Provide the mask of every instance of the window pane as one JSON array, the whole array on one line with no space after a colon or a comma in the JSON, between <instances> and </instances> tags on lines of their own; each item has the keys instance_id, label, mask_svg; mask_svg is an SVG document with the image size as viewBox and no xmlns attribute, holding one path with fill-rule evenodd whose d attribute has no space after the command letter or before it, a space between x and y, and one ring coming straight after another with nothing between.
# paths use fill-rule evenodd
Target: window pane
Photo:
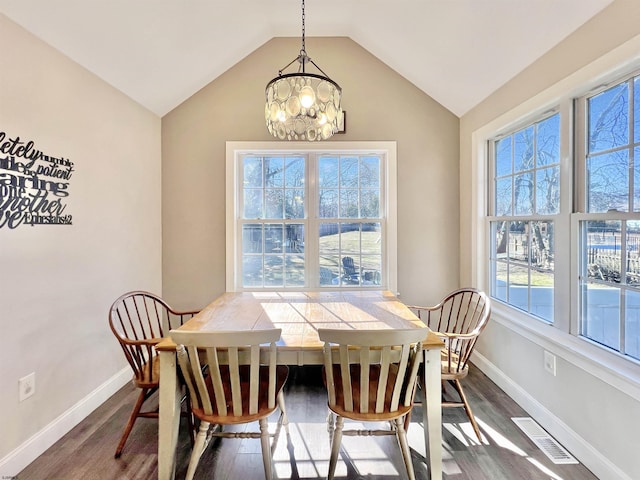
<instances>
[{"instance_id":1,"label":"window pane","mask_svg":"<svg viewBox=\"0 0 640 480\"><path fill-rule=\"evenodd\" d=\"M514 138L515 145L514 154L514 164L515 172L518 172L526 170L530 170L534 168L533 159L534 161L534 127L531 126L515 133Z\"/></svg>"},{"instance_id":2,"label":"window pane","mask_svg":"<svg viewBox=\"0 0 640 480\"><path fill-rule=\"evenodd\" d=\"M242 271L243 287L257 287L262 286L262 256L251 255L253 256L243 255Z\"/></svg>"},{"instance_id":3,"label":"window pane","mask_svg":"<svg viewBox=\"0 0 640 480\"><path fill-rule=\"evenodd\" d=\"M265 187L283 187L284 175L284 159L276 157L267 157L264 161L264 165Z\"/></svg>"},{"instance_id":4,"label":"window pane","mask_svg":"<svg viewBox=\"0 0 640 480\"><path fill-rule=\"evenodd\" d=\"M340 217L347 218L359 218L358 199L358 191L350 189L349 190L343 189L340 192Z\"/></svg>"},{"instance_id":5,"label":"window pane","mask_svg":"<svg viewBox=\"0 0 640 480\"><path fill-rule=\"evenodd\" d=\"M379 157L364 157L361 159L360 172L360 188L374 188L379 190L380 186L380 161Z\"/></svg>"},{"instance_id":6,"label":"window pane","mask_svg":"<svg viewBox=\"0 0 640 480\"><path fill-rule=\"evenodd\" d=\"M629 159L627 150L620 150L601 155L590 157L587 162L588 190L588 211L592 213L608 211L614 209L621 211L628 211L629 189Z\"/></svg>"},{"instance_id":7,"label":"window pane","mask_svg":"<svg viewBox=\"0 0 640 480\"><path fill-rule=\"evenodd\" d=\"M361 280L361 273L360 260L359 256L343 256L341 260L343 268L342 283L345 285L359 285Z\"/></svg>"},{"instance_id":8,"label":"window pane","mask_svg":"<svg viewBox=\"0 0 640 480\"><path fill-rule=\"evenodd\" d=\"M245 189L243 198L244 202L243 214L243 218L248 219L253 219L262 218L263 202L262 190L252 189Z\"/></svg>"},{"instance_id":9,"label":"window pane","mask_svg":"<svg viewBox=\"0 0 640 480\"><path fill-rule=\"evenodd\" d=\"M340 247L342 252L346 252L352 254L359 254L361 249L360 236L360 224L356 223L340 223Z\"/></svg>"},{"instance_id":10,"label":"window pane","mask_svg":"<svg viewBox=\"0 0 640 480\"><path fill-rule=\"evenodd\" d=\"M263 174L262 165L262 159L255 157L246 157L243 162L243 173L244 187L249 188L253 187L258 188L262 187L262 172Z\"/></svg>"},{"instance_id":11,"label":"window pane","mask_svg":"<svg viewBox=\"0 0 640 480\"><path fill-rule=\"evenodd\" d=\"M265 219L280 219L284 218L284 199L283 195L284 191L281 189L266 189L265 192Z\"/></svg>"},{"instance_id":12,"label":"window pane","mask_svg":"<svg viewBox=\"0 0 640 480\"><path fill-rule=\"evenodd\" d=\"M359 165L358 158L342 157L340 160L340 187L345 188L356 188L359 186L358 182L359 178L358 163Z\"/></svg>"},{"instance_id":13,"label":"window pane","mask_svg":"<svg viewBox=\"0 0 640 480\"><path fill-rule=\"evenodd\" d=\"M298 286L300 287L305 285L305 264L303 255L285 255L285 282L286 286Z\"/></svg>"},{"instance_id":14,"label":"window pane","mask_svg":"<svg viewBox=\"0 0 640 480\"><path fill-rule=\"evenodd\" d=\"M305 165L303 157L290 157L286 159L285 180L285 187L290 188L300 188L304 186L305 182Z\"/></svg>"},{"instance_id":15,"label":"window pane","mask_svg":"<svg viewBox=\"0 0 640 480\"><path fill-rule=\"evenodd\" d=\"M551 271L534 271L532 277L532 284L530 293L531 299L531 306L530 313L531 313L549 322L553 322L553 317L554 302L553 298L554 276L552 269Z\"/></svg>"},{"instance_id":16,"label":"window pane","mask_svg":"<svg viewBox=\"0 0 640 480\"><path fill-rule=\"evenodd\" d=\"M530 172L523 174L515 176L515 215L528 215L533 213L533 174Z\"/></svg>"},{"instance_id":17,"label":"window pane","mask_svg":"<svg viewBox=\"0 0 640 480\"><path fill-rule=\"evenodd\" d=\"M525 311L529 311L528 304L528 297L529 291L528 287L529 283L529 268L518 266L513 264L509 266L508 299L509 304Z\"/></svg>"},{"instance_id":18,"label":"window pane","mask_svg":"<svg viewBox=\"0 0 640 480\"><path fill-rule=\"evenodd\" d=\"M338 218L338 190L334 189L324 189L319 191L319 216L322 218Z\"/></svg>"},{"instance_id":19,"label":"window pane","mask_svg":"<svg viewBox=\"0 0 640 480\"><path fill-rule=\"evenodd\" d=\"M362 224L361 243L361 253L370 255L372 254L381 255L381 227L379 223L368 223Z\"/></svg>"},{"instance_id":20,"label":"window pane","mask_svg":"<svg viewBox=\"0 0 640 480\"><path fill-rule=\"evenodd\" d=\"M536 147L536 155L537 159L536 164L538 168L546 165L557 164L560 162L560 115L556 114L537 124Z\"/></svg>"},{"instance_id":21,"label":"window pane","mask_svg":"<svg viewBox=\"0 0 640 480\"><path fill-rule=\"evenodd\" d=\"M640 359L640 293L633 291L627 291L625 305L626 305L625 314L625 353L637 359Z\"/></svg>"},{"instance_id":22,"label":"window pane","mask_svg":"<svg viewBox=\"0 0 640 480\"><path fill-rule=\"evenodd\" d=\"M337 157L323 157L319 159L318 168L319 173L318 182L319 187L324 189L327 188L338 188L338 176L339 162Z\"/></svg>"},{"instance_id":23,"label":"window pane","mask_svg":"<svg viewBox=\"0 0 640 480\"><path fill-rule=\"evenodd\" d=\"M627 275L626 279L626 283L637 288L640 287L640 221L627 221L626 230L626 271Z\"/></svg>"},{"instance_id":24,"label":"window pane","mask_svg":"<svg viewBox=\"0 0 640 480\"><path fill-rule=\"evenodd\" d=\"M620 289L616 287L597 284L591 282L581 284L587 311L583 313L582 334L588 338L619 351L620 327Z\"/></svg>"},{"instance_id":25,"label":"window pane","mask_svg":"<svg viewBox=\"0 0 640 480\"><path fill-rule=\"evenodd\" d=\"M362 285L380 285L381 275L381 255L362 255L361 260L361 281Z\"/></svg>"},{"instance_id":26,"label":"window pane","mask_svg":"<svg viewBox=\"0 0 640 480\"><path fill-rule=\"evenodd\" d=\"M304 190L285 190L285 218L290 219L295 219L304 218Z\"/></svg>"},{"instance_id":27,"label":"window pane","mask_svg":"<svg viewBox=\"0 0 640 480\"><path fill-rule=\"evenodd\" d=\"M501 262L496 262L495 267L494 286L492 294L494 298L507 302L508 269L508 264Z\"/></svg>"},{"instance_id":28,"label":"window pane","mask_svg":"<svg viewBox=\"0 0 640 480\"><path fill-rule=\"evenodd\" d=\"M286 232L286 240L285 238L286 253L304 253L304 224L288 224L285 226Z\"/></svg>"},{"instance_id":29,"label":"window pane","mask_svg":"<svg viewBox=\"0 0 640 480\"><path fill-rule=\"evenodd\" d=\"M530 257L531 265L539 271L553 271L554 251L553 238L553 222L545 221L535 221L529 223L529 228L532 230L530 234L532 248L531 249Z\"/></svg>"},{"instance_id":30,"label":"window pane","mask_svg":"<svg viewBox=\"0 0 640 480\"><path fill-rule=\"evenodd\" d=\"M560 187L560 169L558 165L555 167L544 168L536 171L536 205L537 213L543 215L555 214L559 213Z\"/></svg>"},{"instance_id":31,"label":"window pane","mask_svg":"<svg viewBox=\"0 0 640 480\"><path fill-rule=\"evenodd\" d=\"M513 215L512 206L512 176L506 178L497 180L496 183L496 216L507 215Z\"/></svg>"},{"instance_id":32,"label":"window pane","mask_svg":"<svg viewBox=\"0 0 640 480\"><path fill-rule=\"evenodd\" d=\"M512 136L509 136L496 142L495 148L496 150L496 176L499 177L512 174L512 153L511 149L512 141Z\"/></svg>"},{"instance_id":33,"label":"window pane","mask_svg":"<svg viewBox=\"0 0 640 480\"><path fill-rule=\"evenodd\" d=\"M258 254L262 253L262 224L244 224L243 227L243 254L250 253L254 253Z\"/></svg>"},{"instance_id":34,"label":"window pane","mask_svg":"<svg viewBox=\"0 0 640 480\"><path fill-rule=\"evenodd\" d=\"M339 241L340 237L339 232L339 227L337 223L321 223L319 226L319 249L321 254L335 253L339 253L340 249ZM339 263L335 264L339 266Z\"/></svg>"},{"instance_id":35,"label":"window pane","mask_svg":"<svg viewBox=\"0 0 640 480\"><path fill-rule=\"evenodd\" d=\"M277 255L265 255L264 260L264 285L274 287L283 286L284 282L283 273L284 269L283 260L283 256Z\"/></svg>"},{"instance_id":36,"label":"window pane","mask_svg":"<svg viewBox=\"0 0 640 480\"><path fill-rule=\"evenodd\" d=\"M628 114L628 84L624 83L613 87L595 96L588 100L588 115L589 119L588 140L588 153L592 153L610 149L627 144L629 139Z\"/></svg>"},{"instance_id":37,"label":"window pane","mask_svg":"<svg viewBox=\"0 0 640 480\"><path fill-rule=\"evenodd\" d=\"M617 221L597 222L585 222L587 235L586 240L586 252L587 278L614 283L620 283L621 275L620 239L621 229L621 222Z\"/></svg>"},{"instance_id":38,"label":"window pane","mask_svg":"<svg viewBox=\"0 0 640 480\"><path fill-rule=\"evenodd\" d=\"M283 242L283 224L267 224L264 228L264 236L265 240L264 251L266 253L278 253L282 252Z\"/></svg>"},{"instance_id":39,"label":"window pane","mask_svg":"<svg viewBox=\"0 0 640 480\"><path fill-rule=\"evenodd\" d=\"M361 218L376 218L380 216L379 205L379 189L362 189L361 192L361 203L360 214Z\"/></svg>"},{"instance_id":40,"label":"window pane","mask_svg":"<svg viewBox=\"0 0 640 480\"><path fill-rule=\"evenodd\" d=\"M334 286L340 284L340 274L341 270L340 265L340 260L339 256L320 256L320 286Z\"/></svg>"}]
</instances>

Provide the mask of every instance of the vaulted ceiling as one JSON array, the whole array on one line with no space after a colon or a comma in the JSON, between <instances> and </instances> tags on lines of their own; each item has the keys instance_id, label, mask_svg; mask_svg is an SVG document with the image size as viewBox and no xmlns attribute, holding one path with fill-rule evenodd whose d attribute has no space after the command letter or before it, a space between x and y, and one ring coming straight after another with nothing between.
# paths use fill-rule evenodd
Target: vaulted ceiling
<instances>
[{"instance_id":1,"label":"vaulted ceiling","mask_svg":"<svg viewBox=\"0 0 640 480\"><path fill-rule=\"evenodd\" d=\"M296 0L0 0L0 12L161 117L273 37L301 37L301 2ZM306 0L306 37L345 36L352 39L458 116L464 114L607 6L611 0ZM283 65L274 65L274 74Z\"/></svg>"}]
</instances>

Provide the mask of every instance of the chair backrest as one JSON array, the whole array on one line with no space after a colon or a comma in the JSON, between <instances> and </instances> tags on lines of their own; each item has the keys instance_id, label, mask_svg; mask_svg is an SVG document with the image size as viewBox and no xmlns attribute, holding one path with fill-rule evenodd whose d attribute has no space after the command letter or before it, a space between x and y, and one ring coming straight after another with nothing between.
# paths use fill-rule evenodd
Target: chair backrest
<instances>
[{"instance_id":1,"label":"chair backrest","mask_svg":"<svg viewBox=\"0 0 640 480\"><path fill-rule=\"evenodd\" d=\"M473 351L479 335L485 328L490 317L491 309L491 303L489 298L484 292L471 288L461 288L447 295L439 304L425 309L428 313L427 319L421 318L429 327L443 338L447 350L456 356L455 368L459 370L464 369Z\"/></svg>"},{"instance_id":2,"label":"chair backrest","mask_svg":"<svg viewBox=\"0 0 640 480\"><path fill-rule=\"evenodd\" d=\"M155 344L162 340L165 331L182 325L185 321L193 316L197 312L178 312L174 310L159 296L145 291L132 291L124 294L114 301L109 312L109 321L110 327L120 344L137 380L144 383L158 383L157 373L154 369L151 361L155 355Z\"/></svg>"},{"instance_id":3,"label":"chair backrest","mask_svg":"<svg viewBox=\"0 0 640 480\"><path fill-rule=\"evenodd\" d=\"M397 411L399 406L409 407L413 402L418 369L421 359L422 342L427 336L429 330L425 328L390 330L361 330L327 329L320 328L318 331L320 340L324 341L324 368L330 406L335 406L338 398L344 398L344 405L338 406L348 412L368 413L372 414ZM337 376L342 380L338 383Z\"/></svg>"},{"instance_id":4,"label":"chair backrest","mask_svg":"<svg viewBox=\"0 0 640 480\"><path fill-rule=\"evenodd\" d=\"M357 271L354 262L353 258L348 256L346 256L342 258L343 267L346 275L348 276L357 275Z\"/></svg>"},{"instance_id":5,"label":"chair backrest","mask_svg":"<svg viewBox=\"0 0 640 480\"><path fill-rule=\"evenodd\" d=\"M205 415L241 417L258 413L260 397L264 398L265 389L269 409L275 408L277 395L276 386L277 351L276 343L281 335L281 329L270 329L266 330L226 331L207 332L203 331L171 331L170 336L178 346L177 350L178 362L189 391L193 409L203 409ZM263 374L266 368L268 376Z\"/></svg>"}]
</instances>

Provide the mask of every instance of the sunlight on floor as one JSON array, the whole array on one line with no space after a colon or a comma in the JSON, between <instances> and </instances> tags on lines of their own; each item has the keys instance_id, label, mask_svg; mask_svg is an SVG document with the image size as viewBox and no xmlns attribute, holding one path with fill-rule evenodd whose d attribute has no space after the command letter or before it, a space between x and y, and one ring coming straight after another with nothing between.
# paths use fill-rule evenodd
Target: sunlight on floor
<instances>
[{"instance_id":1,"label":"sunlight on floor","mask_svg":"<svg viewBox=\"0 0 640 480\"><path fill-rule=\"evenodd\" d=\"M330 453L330 442L326 423L322 422L308 423L292 422L289 426L290 435L289 442L283 428L273 453L274 467L279 478L323 478L327 476ZM380 437L354 436L343 436L335 473L336 477L345 477L352 474L354 470L361 476L376 475L382 475L389 478L403 478L399 468L404 467L399 450L397 457L391 458L382 446ZM366 429L365 424L351 422L344 425L346 429ZM422 436L421 429L409 429L418 431L417 435ZM395 446L395 438L391 437L385 437L393 441ZM421 447L424 451L424 440Z\"/></svg>"},{"instance_id":2,"label":"sunlight on floor","mask_svg":"<svg viewBox=\"0 0 640 480\"><path fill-rule=\"evenodd\" d=\"M279 478L323 478L327 475L330 452L329 435L326 422L291 422L289 426L289 439L283 428L273 455L275 469ZM390 478L403 478L404 472L399 471L403 466L400 454L391 458L378 437L361 437L343 436L341 449L336 469L336 477L345 477L356 472L359 476L380 475ZM443 428L449 435L449 443L453 438L464 448L470 449L493 446L507 450L529 462L544 474L546 479L563 480L560 476L525 452L500 432L476 416L483 435L483 442L479 443L470 422L443 422ZM413 422L407 432L409 447L421 456L426 456L422 423ZM455 476L463 473L453 456L450 446L443 440L443 472L448 476ZM365 425L356 423L347 423L344 428L357 429L364 429Z\"/></svg>"}]
</instances>

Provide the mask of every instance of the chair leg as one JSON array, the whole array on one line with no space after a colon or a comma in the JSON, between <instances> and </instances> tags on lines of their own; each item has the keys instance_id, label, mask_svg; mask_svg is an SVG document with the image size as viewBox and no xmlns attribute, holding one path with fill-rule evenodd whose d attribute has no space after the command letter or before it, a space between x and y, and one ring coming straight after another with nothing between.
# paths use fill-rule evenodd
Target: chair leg
<instances>
[{"instance_id":1,"label":"chair leg","mask_svg":"<svg viewBox=\"0 0 640 480\"><path fill-rule=\"evenodd\" d=\"M470 406L463 391L460 381L456 379L453 381L453 385L458 393L462 402L467 415L470 421L480 443L482 443L482 437L478 426Z\"/></svg>"},{"instance_id":2,"label":"chair leg","mask_svg":"<svg viewBox=\"0 0 640 480\"><path fill-rule=\"evenodd\" d=\"M344 420L342 416L337 416L337 419L335 423L335 428L332 435L331 442L331 451L328 474L328 480L332 480L334 478L338 455L340 450Z\"/></svg>"},{"instance_id":3,"label":"chair leg","mask_svg":"<svg viewBox=\"0 0 640 480\"><path fill-rule=\"evenodd\" d=\"M261 418L259 421L260 430L261 434L260 438L261 440L261 445L265 475L266 480L272 480L272 463L270 442L270 438L268 426L268 422L267 418Z\"/></svg>"},{"instance_id":4,"label":"chair leg","mask_svg":"<svg viewBox=\"0 0 640 480\"><path fill-rule=\"evenodd\" d=\"M138 418L141 409L144 402L148 397L149 389L142 389L137 399L125 428L125 429L118 445L115 454L115 459L120 457L125 444L137 418Z\"/></svg>"},{"instance_id":5,"label":"chair leg","mask_svg":"<svg viewBox=\"0 0 640 480\"><path fill-rule=\"evenodd\" d=\"M209 422L201 421L198 433L192 451L185 480L192 480L201 456L205 449L207 444L207 434L210 426Z\"/></svg>"},{"instance_id":6,"label":"chair leg","mask_svg":"<svg viewBox=\"0 0 640 480\"><path fill-rule=\"evenodd\" d=\"M288 417L286 411L283 391L280 391L277 398L279 408L281 412L282 416L282 424L284 425L287 436L291 435L290 434L289 429L289 424Z\"/></svg>"},{"instance_id":7,"label":"chair leg","mask_svg":"<svg viewBox=\"0 0 640 480\"><path fill-rule=\"evenodd\" d=\"M396 434L406 468L409 480L415 480L415 475L410 452L407 439L406 431L404 427L404 419L398 417L395 421Z\"/></svg>"}]
</instances>

